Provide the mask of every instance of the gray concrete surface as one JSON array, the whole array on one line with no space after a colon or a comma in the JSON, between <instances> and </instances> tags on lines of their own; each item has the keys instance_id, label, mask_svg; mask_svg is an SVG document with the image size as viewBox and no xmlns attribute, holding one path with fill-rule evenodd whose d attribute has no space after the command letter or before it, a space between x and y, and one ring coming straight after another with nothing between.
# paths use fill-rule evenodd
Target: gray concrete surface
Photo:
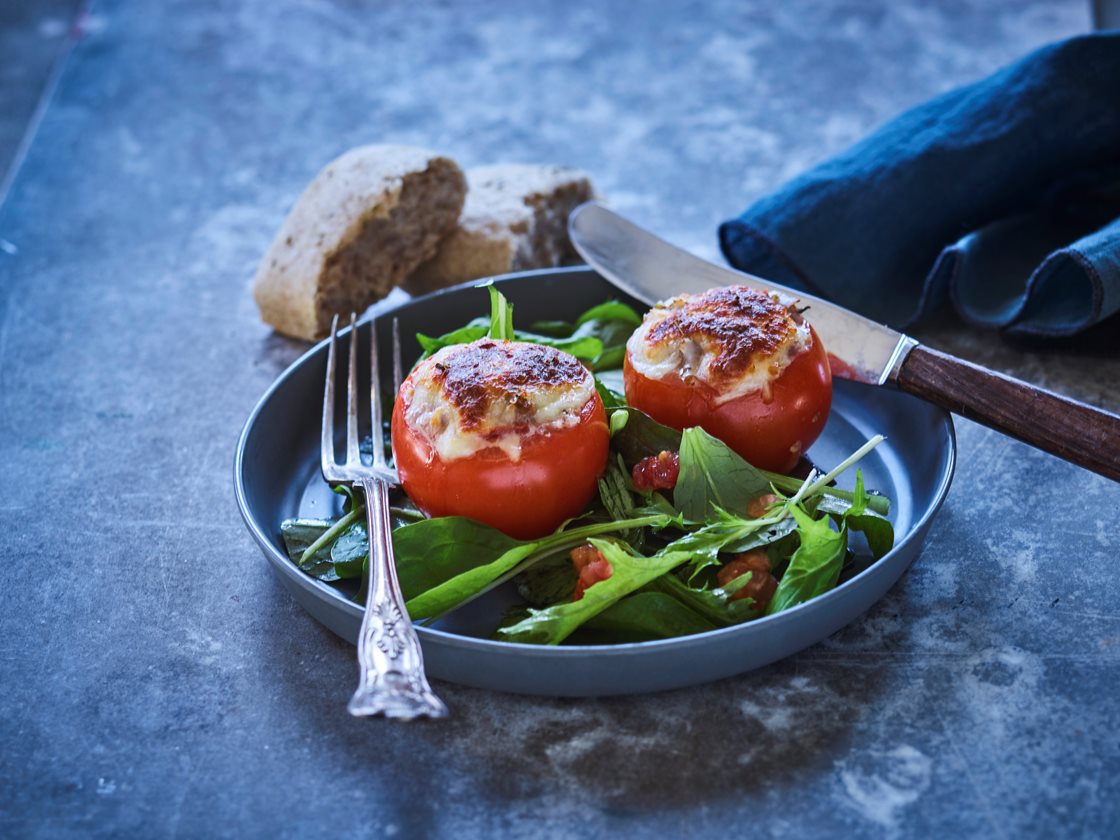
<instances>
[{"instance_id":1,"label":"gray concrete surface","mask_svg":"<svg viewBox=\"0 0 1120 840\"><path fill-rule=\"evenodd\" d=\"M0 4L0 203L8 181L6 175L13 169L26 135L33 129L40 106L45 104L63 58L73 41L82 36L82 0L35 0L31 2L9 0Z\"/></svg>"},{"instance_id":2,"label":"gray concrete surface","mask_svg":"<svg viewBox=\"0 0 1120 840\"><path fill-rule=\"evenodd\" d=\"M904 106L987 72L1036 45L1089 28L1084 2L535 3L414 3L176 0L156 5L103 0L73 54L0 215L0 390L0 600L0 836L583 836L1114 836L1120 820L1120 624L1118 486L966 422L958 422L961 469L920 560L876 609L826 642L770 668L701 688L615 700L539 700L438 685L455 714L446 724L413 726L350 719L343 711L354 679L353 652L303 614L272 578L236 514L230 475L235 438L255 399L303 348L260 325L248 288L253 269L291 202L323 162L356 143L387 140L440 147L466 163L541 160L585 167L621 212L706 256L716 257L715 225L767 189L851 141ZM922 331L931 342L1109 408L1120 409L1120 364L1113 350L1013 349L992 336L941 324Z\"/></svg>"}]
</instances>

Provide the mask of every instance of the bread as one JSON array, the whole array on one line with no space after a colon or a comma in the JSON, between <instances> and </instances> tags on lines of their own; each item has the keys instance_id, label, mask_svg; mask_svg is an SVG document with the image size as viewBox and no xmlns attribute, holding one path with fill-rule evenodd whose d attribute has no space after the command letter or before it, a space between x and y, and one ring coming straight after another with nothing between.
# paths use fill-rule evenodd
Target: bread
<instances>
[{"instance_id":1,"label":"bread","mask_svg":"<svg viewBox=\"0 0 1120 840\"><path fill-rule=\"evenodd\" d=\"M254 282L254 295L263 320L289 336L313 340L328 334L332 315L360 312L401 283L418 265L434 255L438 242L454 226L463 206L467 182L456 163L426 150L402 146L371 145L353 149L331 162L319 173L296 202L262 262Z\"/></svg>"},{"instance_id":2,"label":"bread","mask_svg":"<svg viewBox=\"0 0 1120 840\"><path fill-rule=\"evenodd\" d=\"M578 259L567 235L567 218L573 208L593 197L593 185L584 173L560 166L506 164L477 167L466 171L469 189L462 216L457 227L441 242L436 255L415 270L405 284L409 291L418 294L478 278L534 268L557 266Z\"/></svg>"}]
</instances>

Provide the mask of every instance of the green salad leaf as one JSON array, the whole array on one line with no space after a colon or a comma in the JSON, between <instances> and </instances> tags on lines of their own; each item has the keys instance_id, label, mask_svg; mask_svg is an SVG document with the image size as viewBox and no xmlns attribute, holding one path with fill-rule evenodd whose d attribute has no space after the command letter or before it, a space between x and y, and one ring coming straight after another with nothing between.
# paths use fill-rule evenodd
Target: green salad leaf
<instances>
[{"instance_id":1,"label":"green salad leaf","mask_svg":"<svg viewBox=\"0 0 1120 840\"><path fill-rule=\"evenodd\" d=\"M648 557L632 553L628 546L601 539L590 539L591 543L603 554L612 567L612 576L589 587L578 601L557 604L542 610L531 610L528 617L511 626L499 629L499 636L506 641L559 644L585 622L651 581L689 560L688 554L668 548Z\"/></svg>"},{"instance_id":2,"label":"green salad leaf","mask_svg":"<svg viewBox=\"0 0 1120 840\"><path fill-rule=\"evenodd\" d=\"M872 512L868 506L876 498L866 494L861 471L857 470L855 487L853 493L853 502L849 509L843 513L843 522L849 530L863 533L874 558L879 559L893 548L894 540L893 527L889 520Z\"/></svg>"},{"instance_id":3,"label":"green salad leaf","mask_svg":"<svg viewBox=\"0 0 1120 840\"><path fill-rule=\"evenodd\" d=\"M515 340L545 345L567 352L585 363L594 371L620 367L625 351L625 342L641 320L639 315L627 305L612 300L586 311L573 325L563 322L539 322L529 331L515 330L513 323L513 304L489 281L483 284L490 294L491 311L489 318L476 318L463 327L437 337L417 333L417 339L424 352L420 359L426 358L444 347L471 342L484 337L505 340ZM622 405L620 394L615 393L611 401Z\"/></svg>"},{"instance_id":4,"label":"green salad leaf","mask_svg":"<svg viewBox=\"0 0 1120 840\"><path fill-rule=\"evenodd\" d=\"M680 472L673 494L674 504L686 518L695 521L705 521L710 509L715 506L736 514L744 514L750 501L760 495L771 492L771 482L761 473L723 443L697 426L683 431L680 446Z\"/></svg>"},{"instance_id":5,"label":"green salad leaf","mask_svg":"<svg viewBox=\"0 0 1120 840\"><path fill-rule=\"evenodd\" d=\"M538 562L516 576L515 582L518 593L530 606L545 607L557 602L571 599L578 580L573 564L568 554L559 553Z\"/></svg>"},{"instance_id":6,"label":"green salad leaf","mask_svg":"<svg viewBox=\"0 0 1120 840\"><path fill-rule=\"evenodd\" d=\"M289 557L302 571L322 581L331 582L339 580L340 576L335 572L331 554L331 541L321 539L335 525L334 521L318 519L298 518L284 521L281 526L281 535Z\"/></svg>"},{"instance_id":7,"label":"green salad leaf","mask_svg":"<svg viewBox=\"0 0 1120 840\"><path fill-rule=\"evenodd\" d=\"M330 549L330 557L337 575L340 579L358 578L362 577L363 567L369 555L368 538L366 523L362 519L352 523L334 542Z\"/></svg>"},{"instance_id":8,"label":"green salad leaf","mask_svg":"<svg viewBox=\"0 0 1120 840\"><path fill-rule=\"evenodd\" d=\"M632 407L624 407L611 412L612 448L622 456L627 466L632 467L644 458L657 455L662 451L678 452L681 445L681 432L658 423L643 412ZM618 421L614 418L626 418Z\"/></svg>"},{"instance_id":9,"label":"green salad leaf","mask_svg":"<svg viewBox=\"0 0 1120 840\"><path fill-rule=\"evenodd\" d=\"M438 546L436 556L446 557L443 569L459 568L454 575L441 574L442 580L424 588L416 595L402 587L412 619L436 618L476 597L526 569L529 565L550 555L569 550L597 536L639 527L661 527L669 522L669 517L655 514L570 528L538 540L526 541L513 540L495 529L460 517L443 517L409 525L394 532L394 547L398 560L398 567L425 567L432 563L433 545ZM448 520L459 520L454 533L442 533ZM464 548L463 539L475 541ZM470 523L472 529L461 523Z\"/></svg>"},{"instance_id":10,"label":"green salad leaf","mask_svg":"<svg viewBox=\"0 0 1120 840\"><path fill-rule=\"evenodd\" d=\"M677 600L718 627L730 626L754 617L760 612L750 599L730 600L735 588L702 588L691 586L675 574L666 574L650 584L651 588ZM749 582L750 574L741 576L735 583L741 586Z\"/></svg>"},{"instance_id":11,"label":"green salad leaf","mask_svg":"<svg viewBox=\"0 0 1120 840\"><path fill-rule=\"evenodd\" d=\"M490 281L485 284L490 296L491 308L491 314L488 335L491 339L506 340L513 340L515 332L513 325L513 306L496 288Z\"/></svg>"},{"instance_id":12,"label":"green salad leaf","mask_svg":"<svg viewBox=\"0 0 1120 840\"><path fill-rule=\"evenodd\" d=\"M394 530L393 541L401 590L405 600L409 601L469 571L474 568L519 546L521 542L491 527L464 517L440 517L416 522Z\"/></svg>"},{"instance_id":13,"label":"green salad leaf","mask_svg":"<svg viewBox=\"0 0 1120 840\"><path fill-rule=\"evenodd\" d=\"M631 643L691 635L717 629L719 626L692 609L685 603L661 592L646 589L629 595L588 620L578 629L579 641L584 643L605 644ZM576 637L569 637L569 641L577 641Z\"/></svg>"},{"instance_id":14,"label":"green salad leaf","mask_svg":"<svg viewBox=\"0 0 1120 840\"><path fill-rule=\"evenodd\" d=\"M767 614L774 614L804 602L833 588L841 571L847 547L847 530L843 526L839 532L832 529L828 516L816 521L797 506L792 504L789 509L797 523L800 542L779 582L777 589L768 607Z\"/></svg>"},{"instance_id":15,"label":"green salad leaf","mask_svg":"<svg viewBox=\"0 0 1120 840\"><path fill-rule=\"evenodd\" d=\"M618 301L609 301L586 310L573 324L555 321L533 323L531 330L555 339L565 339L576 340L592 338L599 342L600 348L599 353L589 361L593 372L620 368L624 359L626 341L641 322L641 316L629 306Z\"/></svg>"}]
</instances>

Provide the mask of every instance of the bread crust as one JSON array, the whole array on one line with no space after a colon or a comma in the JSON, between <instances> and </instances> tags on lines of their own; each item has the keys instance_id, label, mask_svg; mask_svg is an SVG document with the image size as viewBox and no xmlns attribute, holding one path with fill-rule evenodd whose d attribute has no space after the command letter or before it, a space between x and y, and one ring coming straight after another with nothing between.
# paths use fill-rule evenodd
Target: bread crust
<instances>
[{"instance_id":1,"label":"bread crust","mask_svg":"<svg viewBox=\"0 0 1120 840\"><path fill-rule=\"evenodd\" d=\"M567 235L567 217L576 206L595 197L593 186L585 173L563 166L526 164L499 164L469 169L466 174L469 189L460 222L440 243L436 254L412 273L405 284L410 293L419 294L474 279L528 269L558 266L578 259Z\"/></svg>"},{"instance_id":2,"label":"bread crust","mask_svg":"<svg viewBox=\"0 0 1120 840\"><path fill-rule=\"evenodd\" d=\"M313 341L326 335L333 313L360 312L401 283L416 267L434 254L441 238L453 228L463 206L466 190L465 176L453 160L424 149L393 145L372 145L354 148L327 164L297 200L265 256L253 281L254 295L263 320L286 335Z\"/></svg>"}]
</instances>

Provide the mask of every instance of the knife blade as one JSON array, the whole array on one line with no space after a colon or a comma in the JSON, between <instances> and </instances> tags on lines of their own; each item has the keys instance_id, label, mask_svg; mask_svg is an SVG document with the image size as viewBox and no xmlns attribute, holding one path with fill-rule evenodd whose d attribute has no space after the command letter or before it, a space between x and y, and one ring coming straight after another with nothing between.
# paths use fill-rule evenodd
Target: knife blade
<instances>
[{"instance_id":1,"label":"knife blade","mask_svg":"<svg viewBox=\"0 0 1120 840\"><path fill-rule=\"evenodd\" d=\"M809 309L806 316L829 352L833 376L873 384L884 384L894 378L907 355L917 342L905 335L818 297L736 270L715 265L668 243L595 201L578 206L570 215L568 224L570 238L577 251L591 267L634 297L649 305L685 293L697 293L720 286L741 285L794 298Z\"/></svg>"},{"instance_id":2,"label":"knife blade","mask_svg":"<svg viewBox=\"0 0 1120 840\"><path fill-rule=\"evenodd\" d=\"M648 305L685 293L696 293L717 287L738 284L794 298L810 308L807 315L827 351L834 376L874 385L890 385L1116 481L1120 481L1120 416L1045 390L922 345L910 337L821 298L746 273L718 266L672 245L598 203L593 201L576 208L569 217L569 236L578 253L604 278Z\"/></svg>"}]
</instances>

